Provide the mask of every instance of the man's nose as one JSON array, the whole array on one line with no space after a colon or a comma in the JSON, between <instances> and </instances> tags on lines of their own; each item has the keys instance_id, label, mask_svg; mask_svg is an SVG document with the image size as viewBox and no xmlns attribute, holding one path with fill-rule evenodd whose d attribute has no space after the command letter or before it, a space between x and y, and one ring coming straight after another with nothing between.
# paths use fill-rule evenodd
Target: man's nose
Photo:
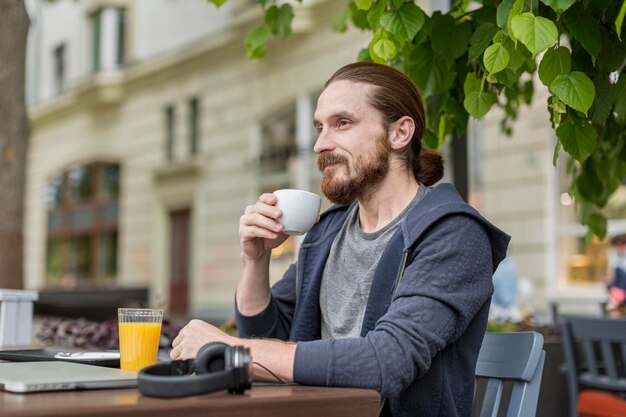
<instances>
[{"instance_id":1,"label":"man's nose","mask_svg":"<svg viewBox=\"0 0 626 417\"><path fill-rule=\"evenodd\" d=\"M315 153L319 154L325 151L332 150L334 147L333 142L330 138L325 129L322 129L319 133L313 149Z\"/></svg>"}]
</instances>

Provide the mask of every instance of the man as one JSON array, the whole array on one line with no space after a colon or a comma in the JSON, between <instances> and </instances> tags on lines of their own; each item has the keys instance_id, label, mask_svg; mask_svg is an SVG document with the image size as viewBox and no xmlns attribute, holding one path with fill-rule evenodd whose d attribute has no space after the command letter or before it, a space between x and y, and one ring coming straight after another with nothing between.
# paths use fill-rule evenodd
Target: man
<instances>
[{"instance_id":1,"label":"man","mask_svg":"<svg viewBox=\"0 0 626 417\"><path fill-rule=\"evenodd\" d=\"M241 216L239 232L242 249L242 271L236 294L236 317L240 338L234 338L201 321L191 321L173 342L172 359L193 357L200 347L211 340L250 347L252 358L284 380L313 385L348 386L376 389L387 400L383 413L398 416L469 416L473 399L475 363L484 334L492 291L492 274L505 255L509 238L464 203L450 184L429 188L444 175L441 155L420 147L426 121L421 98L412 82L399 71L383 65L359 63L344 66L331 77L319 99L313 120L319 135L313 150L319 155L318 166L323 174L322 191L336 205L325 212L303 241L297 262L288 269L283 278L270 289L269 274L270 251L287 239L278 220L281 214L273 194L265 194ZM252 371L257 379L270 376L257 364Z\"/></svg>"}]
</instances>

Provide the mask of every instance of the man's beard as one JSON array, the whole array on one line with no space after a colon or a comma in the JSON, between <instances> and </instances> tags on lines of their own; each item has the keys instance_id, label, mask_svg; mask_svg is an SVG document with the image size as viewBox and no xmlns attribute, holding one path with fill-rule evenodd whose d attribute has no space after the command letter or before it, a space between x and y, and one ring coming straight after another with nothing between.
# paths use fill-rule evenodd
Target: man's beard
<instances>
[{"instance_id":1,"label":"man's beard","mask_svg":"<svg viewBox=\"0 0 626 417\"><path fill-rule=\"evenodd\" d=\"M354 167L351 168L347 158L338 154L324 153L320 154L317 162L318 168L323 174L321 189L323 193L331 202L341 205L349 205L356 199L366 196L385 178L389 170L389 158L391 150L386 134L378 139L372 152L367 155L359 157L354 160ZM334 171L342 169L346 172L342 175L334 172L324 172L325 167L333 164L343 165L343 167L336 166L330 169Z\"/></svg>"}]
</instances>

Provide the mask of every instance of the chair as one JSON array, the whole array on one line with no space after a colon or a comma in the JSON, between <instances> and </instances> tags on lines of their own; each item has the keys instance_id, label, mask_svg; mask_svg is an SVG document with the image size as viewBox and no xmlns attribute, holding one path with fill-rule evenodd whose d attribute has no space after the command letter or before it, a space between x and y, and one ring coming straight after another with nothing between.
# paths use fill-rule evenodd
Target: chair
<instances>
[{"instance_id":1,"label":"chair","mask_svg":"<svg viewBox=\"0 0 626 417\"><path fill-rule=\"evenodd\" d=\"M570 417L585 416L600 416L604 417L619 416L626 416L626 340L626 320L564 315L560 317L563 354L565 359L565 370L568 387Z\"/></svg>"},{"instance_id":2,"label":"chair","mask_svg":"<svg viewBox=\"0 0 626 417\"><path fill-rule=\"evenodd\" d=\"M545 352L543 348L543 336L538 332L495 333L487 332L485 336L479 354L475 374L478 386L482 381L487 380L486 390L481 402L480 396L476 394L473 414L482 417L495 417L502 414L501 408L507 407L506 417L535 417L545 357ZM510 396L504 385L511 386Z\"/></svg>"}]
</instances>

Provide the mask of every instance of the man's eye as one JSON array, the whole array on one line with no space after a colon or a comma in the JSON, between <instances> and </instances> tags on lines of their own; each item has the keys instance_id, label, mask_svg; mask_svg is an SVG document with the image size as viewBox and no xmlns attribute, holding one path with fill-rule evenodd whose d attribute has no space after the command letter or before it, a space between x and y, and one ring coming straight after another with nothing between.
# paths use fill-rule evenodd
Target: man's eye
<instances>
[{"instance_id":1,"label":"man's eye","mask_svg":"<svg viewBox=\"0 0 626 417\"><path fill-rule=\"evenodd\" d=\"M338 122L338 126L343 127L348 125L350 123L346 120L339 120Z\"/></svg>"}]
</instances>

